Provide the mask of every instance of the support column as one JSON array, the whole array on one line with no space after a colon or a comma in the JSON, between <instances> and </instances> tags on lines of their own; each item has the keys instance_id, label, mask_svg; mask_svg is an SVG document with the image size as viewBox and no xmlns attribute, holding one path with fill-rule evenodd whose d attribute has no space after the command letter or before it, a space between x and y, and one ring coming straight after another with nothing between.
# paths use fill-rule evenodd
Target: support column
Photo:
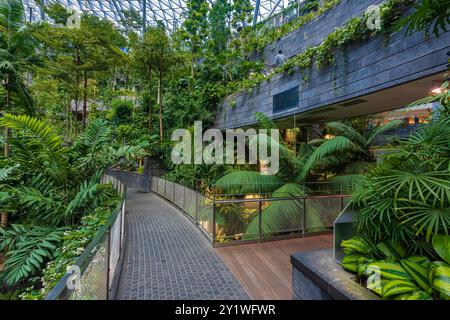
<instances>
[{"instance_id":1,"label":"support column","mask_svg":"<svg viewBox=\"0 0 450 320\"><path fill-rule=\"evenodd\" d=\"M143 9L142 18L142 25L143 35L146 31L147 21L147 0L142 0Z\"/></svg>"},{"instance_id":2,"label":"support column","mask_svg":"<svg viewBox=\"0 0 450 320\"><path fill-rule=\"evenodd\" d=\"M253 22L253 26L255 26L256 25L259 14L260 6L260 0L256 0L254 13Z\"/></svg>"},{"instance_id":3,"label":"support column","mask_svg":"<svg viewBox=\"0 0 450 320\"><path fill-rule=\"evenodd\" d=\"M45 0L41 0L39 3L40 11L41 20L45 21L46 20L45 11L44 13L45 4Z\"/></svg>"}]
</instances>

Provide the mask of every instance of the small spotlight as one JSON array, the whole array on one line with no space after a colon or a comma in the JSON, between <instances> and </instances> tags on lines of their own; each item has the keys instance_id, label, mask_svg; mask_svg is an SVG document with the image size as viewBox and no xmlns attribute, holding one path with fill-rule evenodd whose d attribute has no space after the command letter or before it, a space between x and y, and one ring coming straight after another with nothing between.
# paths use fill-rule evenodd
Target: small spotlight
<instances>
[{"instance_id":1,"label":"small spotlight","mask_svg":"<svg viewBox=\"0 0 450 320\"><path fill-rule=\"evenodd\" d=\"M440 88L435 88L431 90L431 93L436 94L440 94L442 93L442 89L439 87Z\"/></svg>"}]
</instances>

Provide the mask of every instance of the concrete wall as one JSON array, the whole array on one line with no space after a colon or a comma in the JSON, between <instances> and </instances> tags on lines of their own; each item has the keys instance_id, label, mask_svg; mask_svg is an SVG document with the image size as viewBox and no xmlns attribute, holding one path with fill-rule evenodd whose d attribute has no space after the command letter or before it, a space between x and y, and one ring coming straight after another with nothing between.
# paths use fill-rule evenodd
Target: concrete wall
<instances>
[{"instance_id":1,"label":"concrete wall","mask_svg":"<svg viewBox=\"0 0 450 320\"><path fill-rule=\"evenodd\" d=\"M437 39L433 36L427 39L421 31L408 36L402 32L393 34L389 37L381 35L363 43L353 43L336 56L337 66L324 66L319 70L314 69L308 74L309 80L303 81L304 74L297 70L292 75L284 74L275 75L271 80L262 83L248 92L242 92L226 98L222 104L216 118L216 127L223 129L239 127L254 124L254 112L260 111L275 119L334 104L378 91L442 72L446 69L447 59L446 52L450 50L450 32L444 33ZM380 2L373 0L343 0L341 4L278 41L275 45L267 47L263 56L266 63L271 64L276 51L281 47L287 56L292 56L303 51L305 47L320 43L323 38L336 27L345 23L349 18L360 15L369 5ZM297 86L299 90L299 107L273 114L272 110L273 96L279 93ZM236 105L233 109L229 103L236 100Z\"/></svg>"}]
</instances>

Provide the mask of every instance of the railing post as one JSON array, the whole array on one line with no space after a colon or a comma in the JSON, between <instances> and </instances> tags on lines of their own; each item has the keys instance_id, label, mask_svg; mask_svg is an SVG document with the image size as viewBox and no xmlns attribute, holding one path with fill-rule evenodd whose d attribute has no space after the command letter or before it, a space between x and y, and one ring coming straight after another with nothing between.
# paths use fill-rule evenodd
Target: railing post
<instances>
[{"instance_id":1,"label":"railing post","mask_svg":"<svg viewBox=\"0 0 450 320\"><path fill-rule=\"evenodd\" d=\"M183 186L183 211L186 212L185 207L186 209L186 194L185 196L186 191L185 193L186 188L187 187Z\"/></svg>"},{"instance_id":2,"label":"railing post","mask_svg":"<svg viewBox=\"0 0 450 320\"><path fill-rule=\"evenodd\" d=\"M215 218L216 210L216 204L215 193L215 189L213 185L213 207L212 228L212 244L213 248L215 246L216 230L216 216Z\"/></svg>"},{"instance_id":3,"label":"railing post","mask_svg":"<svg viewBox=\"0 0 450 320\"><path fill-rule=\"evenodd\" d=\"M110 262L111 252L110 254L111 246L111 230L110 228L107 232L107 260L107 265L106 284L106 300L109 300L110 288Z\"/></svg>"},{"instance_id":4,"label":"railing post","mask_svg":"<svg viewBox=\"0 0 450 320\"><path fill-rule=\"evenodd\" d=\"M199 192L197 191L195 191L195 217L196 225L199 226L198 217L199 205L198 201L199 202L198 198L199 196Z\"/></svg>"},{"instance_id":5,"label":"railing post","mask_svg":"<svg viewBox=\"0 0 450 320\"><path fill-rule=\"evenodd\" d=\"M259 226L259 241L263 240L262 239L262 203L260 199L259 198L258 205L258 210L259 222L258 220Z\"/></svg>"},{"instance_id":6,"label":"railing post","mask_svg":"<svg viewBox=\"0 0 450 320\"><path fill-rule=\"evenodd\" d=\"M302 232L303 236L305 235L306 231L305 232L306 226L306 199L307 198L303 197L303 209L302 224L303 224L302 228Z\"/></svg>"}]
</instances>

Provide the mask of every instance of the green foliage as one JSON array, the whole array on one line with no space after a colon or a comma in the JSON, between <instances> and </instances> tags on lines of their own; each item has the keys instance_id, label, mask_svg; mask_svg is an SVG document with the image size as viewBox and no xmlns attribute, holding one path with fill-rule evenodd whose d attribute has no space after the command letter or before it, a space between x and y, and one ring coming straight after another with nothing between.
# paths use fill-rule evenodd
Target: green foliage
<instances>
[{"instance_id":1,"label":"green foliage","mask_svg":"<svg viewBox=\"0 0 450 320\"><path fill-rule=\"evenodd\" d=\"M362 240L361 235L357 237L343 241L341 244L346 254L341 263L342 267L351 272L357 273L361 278L367 278L366 287L386 299L412 300L448 299L450 290L450 265L442 261L436 261L432 262L427 256L413 256L405 257L405 250L398 243L386 242L380 243L376 245L366 239ZM443 235L435 235L434 250L440 253L441 257L445 257L450 247L447 243L449 236ZM379 259L384 256L384 261Z\"/></svg>"},{"instance_id":2,"label":"green foliage","mask_svg":"<svg viewBox=\"0 0 450 320\"><path fill-rule=\"evenodd\" d=\"M411 277L419 286L422 290L428 293L432 293L432 289L429 284L428 273L428 265L415 262L408 259L403 259L399 261L401 265L407 272Z\"/></svg>"},{"instance_id":3,"label":"green foliage","mask_svg":"<svg viewBox=\"0 0 450 320\"><path fill-rule=\"evenodd\" d=\"M433 238L433 246L438 255L446 262L450 265L450 236L448 235L444 235L436 234Z\"/></svg>"},{"instance_id":4,"label":"green foliage","mask_svg":"<svg viewBox=\"0 0 450 320\"><path fill-rule=\"evenodd\" d=\"M62 5L58 3L52 3L50 4L45 6L44 8L45 14L57 24L64 25L66 24L68 19L71 14L67 12L67 8Z\"/></svg>"},{"instance_id":5,"label":"green foliage","mask_svg":"<svg viewBox=\"0 0 450 320\"><path fill-rule=\"evenodd\" d=\"M15 116L7 114L0 121L0 126L8 128L13 130L16 138L11 140L11 145L13 152L9 159L2 159L0 170L6 180L1 187L2 195L2 207L12 213L12 218L28 223L55 226L63 226L77 223L86 211L90 211L104 202L111 195L111 191L98 185L99 174L122 158L128 160L143 156L144 152L140 147L127 145L118 147L111 146L111 132L105 120L98 119L91 122L83 134L80 134L74 146L70 148L64 147L62 138L54 132L52 127L44 122L28 116Z\"/></svg>"},{"instance_id":6,"label":"green foliage","mask_svg":"<svg viewBox=\"0 0 450 320\"><path fill-rule=\"evenodd\" d=\"M414 4L414 12L410 15L404 18L397 23L397 28L400 29L407 25L407 33L410 34L415 31L424 31L428 33L431 28L433 33L437 36L442 32L446 32L449 24L450 24L450 13L448 9L450 6L450 0L424 0Z\"/></svg>"},{"instance_id":7,"label":"green foliage","mask_svg":"<svg viewBox=\"0 0 450 320\"><path fill-rule=\"evenodd\" d=\"M126 100L113 100L112 103L112 107L110 113L110 117L114 123L118 125L123 124L129 123L131 120L133 112L133 105L132 101Z\"/></svg>"},{"instance_id":8,"label":"green foliage","mask_svg":"<svg viewBox=\"0 0 450 320\"><path fill-rule=\"evenodd\" d=\"M280 187L284 184L283 180L276 176L272 175L264 175L259 172L253 171L233 171L218 179L214 185L220 194L220 189L223 193L240 194L255 194L272 192Z\"/></svg>"},{"instance_id":9,"label":"green foliage","mask_svg":"<svg viewBox=\"0 0 450 320\"><path fill-rule=\"evenodd\" d=\"M262 215L264 218L261 224L262 237L269 237L278 231L287 230L295 230L298 226L298 218L299 214L303 209L303 202L300 198L295 200L273 201L262 211ZM307 193L301 186L293 183L286 183L274 191L271 195L272 198L299 197L303 196ZM247 227L245 234L257 234L259 227L259 217L255 216Z\"/></svg>"},{"instance_id":10,"label":"green foliage","mask_svg":"<svg viewBox=\"0 0 450 320\"><path fill-rule=\"evenodd\" d=\"M341 244L341 246L346 254L350 254L354 253L359 254L370 255L373 253L374 249L370 242L360 236L358 236L347 240L343 240Z\"/></svg>"},{"instance_id":11,"label":"green foliage","mask_svg":"<svg viewBox=\"0 0 450 320\"><path fill-rule=\"evenodd\" d=\"M6 281L7 285L12 285L30 277L38 272L46 262L52 258L55 250L62 240L62 236L66 228L43 227L35 226L12 225L10 230L0 229L0 251L7 249L5 268L1 274L1 279Z\"/></svg>"},{"instance_id":12,"label":"green foliage","mask_svg":"<svg viewBox=\"0 0 450 320\"><path fill-rule=\"evenodd\" d=\"M42 271L42 275L38 282L33 286L29 287L26 291L21 294L21 298L28 300L44 299L45 297L57 283L66 272L68 266L73 265L77 257L81 255L84 249L92 241L99 230L107 221L110 217L112 211L117 207L118 200L116 196L110 198L102 207L98 207L82 218L80 224L75 228L65 231L58 246L54 251L52 259L46 263Z\"/></svg>"},{"instance_id":13,"label":"green foliage","mask_svg":"<svg viewBox=\"0 0 450 320\"><path fill-rule=\"evenodd\" d=\"M390 238L400 242L404 246L409 246L409 253L414 254L420 251L430 251L418 246L411 246L412 243L419 244L422 238L425 243L429 243L435 234L447 234L450 227L450 215L448 209L450 205L449 159L449 150L450 132L447 126L450 120L444 112L441 118L428 125L423 126L419 131L400 143L397 149L385 156L382 161L370 169L366 177L357 184L352 199L353 206L359 209L357 225L358 230L374 241L382 241Z\"/></svg>"},{"instance_id":14,"label":"green foliage","mask_svg":"<svg viewBox=\"0 0 450 320\"><path fill-rule=\"evenodd\" d=\"M311 170L319 170L323 172L330 170L341 174L340 181L345 182L352 183L361 179L357 174L362 174L369 166L375 162L375 158L373 153L374 141L378 137L401 125L402 121L395 120L379 127L375 127L365 132L361 132L351 125L344 124L343 122L330 122L325 125L325 130L336 136L328 140L316 140L313 144L320 144L309 156L302 169L300 177L303 181Z\"/></svg>"},{"instance_id":15,"label":"green foliage","mask_svg":"<svg viewBox=\"0 0 450 320\"><path fill-rule=\"evenodd\" d=\"M382 291L382 296L387 298L404 293L408 293L415 292L419 289L417 287L412 281L406 280L391 280L384 285Z\"/></svg>"},{"instance_id":16,"label":"green foliage","mask_svg":"<svg viewBox=\"0 0 450 320\"><path fill-rule=\"evenodd\" d=\"M381 5L381 21L383 21L381 30L368 30L366 22L368 17L365 13L360 16L352 18L343 25L327 35L319 45L308 47L301 53L290 59L280 66L271 71L268 75L259 74L256 78L247 78L229 85L230 92L243 90L252 88L263 81L268 80L276 74L283 72L292 73L294 70L307 71L315 64L318 69L327 64L334 63L334 58L333 53L338 50L343 48L352 42L365 40L380 33L386 33L392 31L392 26L400 17L406 6L412 4L413 0L389 0ZM316 11L312 11L309 15L303 16L309 18L301 18L301 24L321 14L338 3L340 1L332 1L320 10ZM287 27L283 27L289 32L298 28L298 24L294 23L294 29ZM277 32L277 37L283 36L284 32ZM264 42L263 47L269 44ZM274 41L276 39L271 39L269 43Z\"/></svg>"},{"instance_id":17,"label":"green foliage","mask_svg":"<svg viewBox=\"0 0 450 320\"><path fill-rule=\"evenodd\" d=\"M14 109L18 109L29 114L34 114L35 110L34 103L24 82L24 76L30 65L34 64L36 54L35 50L36 44L30 35L29 30L25 25L22 19L24 15L22 1L20 0L0 0L0 78L5 91L5 95L2 99L3 108L10 112Z\"/></svg>"}]
</instances>

